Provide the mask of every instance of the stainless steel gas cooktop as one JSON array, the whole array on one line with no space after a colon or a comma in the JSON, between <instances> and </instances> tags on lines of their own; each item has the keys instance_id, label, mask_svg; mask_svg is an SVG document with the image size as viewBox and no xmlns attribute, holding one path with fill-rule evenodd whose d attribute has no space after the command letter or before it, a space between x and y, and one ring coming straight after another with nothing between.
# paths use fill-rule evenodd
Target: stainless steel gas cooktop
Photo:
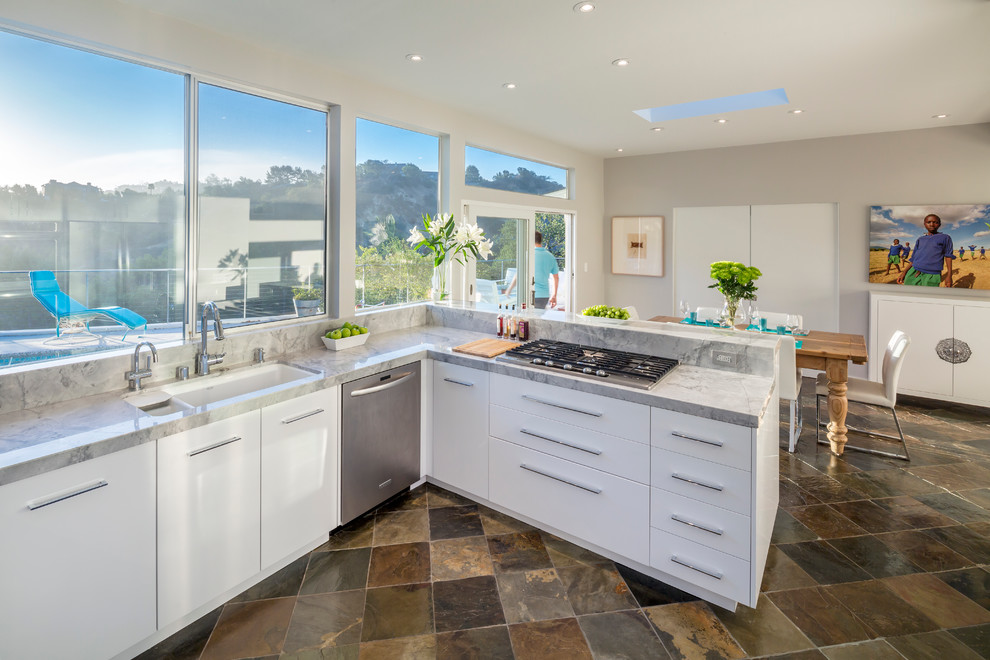
<instances>
[{"instance_id":1,"label":"stainless steel gas cooktop","mask_svg":"<svg viewBox=\"0 0 990 660\"><path fill-rule=\"evenodd\" d=\"M615 350L547 340L535 340L512 349L495 360L549 370L561 370L570 375L605 381L614 384L644 389L651 389L678 364L677 360Z\"/></svg>"}]
</instances>

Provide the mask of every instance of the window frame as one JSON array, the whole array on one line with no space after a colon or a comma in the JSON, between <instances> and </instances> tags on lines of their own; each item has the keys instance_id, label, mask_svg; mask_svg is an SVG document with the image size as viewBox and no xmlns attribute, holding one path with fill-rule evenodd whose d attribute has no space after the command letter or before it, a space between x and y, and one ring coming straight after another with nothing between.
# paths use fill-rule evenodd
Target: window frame
<instances>
[{"instance_id":1,"label":"window frame","mask_svg":"<svg viewBox=\"0 0 990 660\"><path fill-rule=\"evenodd\" d=\"M556 199L573 200L572 186L573 170L568 167L553 163L495 149L470 142L465 142L464 151L464 169L462 182L466 189L475 189L492 190L505 193L525 195L541 199ZM497 155L516 159L527 162L563 170L565 177L564 192L563 196L521 192L471 184L466 183L466 173L469 166L468 157L468 150L473 148Z\"/></svg>"}]
</instances>

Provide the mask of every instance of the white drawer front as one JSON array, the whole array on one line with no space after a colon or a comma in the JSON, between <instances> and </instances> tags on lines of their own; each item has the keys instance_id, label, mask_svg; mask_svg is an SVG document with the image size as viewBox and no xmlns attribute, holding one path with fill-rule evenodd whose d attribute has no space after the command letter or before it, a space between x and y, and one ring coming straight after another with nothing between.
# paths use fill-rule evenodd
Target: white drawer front
<instances>
[{"instance_id":1,"label":"white drawer front","mask_svg":"<svg viewBox=\"0 0 990 660\"><path fill-rule=\"evenodd\" d=\"M651 486L667 490L684 496L746 515L750 515L751 507L751 472L741 470L654 447L651 451Z\"/></svg>"},{"instance_id":2,"label":"white drawer front","mask_svg":"<svg viewBox=\"0 0 990 660\"><path fill-rule=\"evenodd\" d=\"M651 442L652 446L701 458L740 469L750 470L753 450L753 430L749 428L657 408L651 408Z\"/></svg>"},{"instance_id":3,"label":"white drawer front","mask_svg":"<svg viewBox=\"0 0 990 660\"><path fill-rule=\"evenodd\" d=\"M750 593L751 577L751 567L748 561L732 556L657 529L651 529L650 566L736 601L754 607Z\"/></svg>"},{"instance_id":4,"label":"white drawer front","mask_svg":"<svg viewBox=\"0 0 990 660\"><path fill-rule=\"evenodd\" d=\"M490 495L493 502L639 562L649 563L649 487L516 445L493 438L490 442Z\"/></svg>"},{"instance_id":5,"label":"white drawer front","mask_svg":"<svg viewBox=\"0 0 990 660\"><path fill-rule=\"evenodd\" d=\"M651 526L749 561L751 544L751 517L717 507L664 490L653 488L651 492Z\"/></svg>"},{"instance_id":6,"label":"white drawer front","mask_svg":"<svg viewBox=\"0 0 990 660\"><path fill-rule=\"evenodd\" d=\"M562 422L643 443L648 443L650 423L650 412L648 406L531 381L492 373L491 384L491 403Z\"/></svg>"},{"instance_id":7,"label":"white drawer front","mask_svg":"<svg viewBox=\"0 0 990 660\"><path fill-rule=\"evenodd\" d=\"M649 484L649 446L527 413L494 405L490 407L490 419L491 435L514 443L645 484Z\"/></svg>"}]
</instances>

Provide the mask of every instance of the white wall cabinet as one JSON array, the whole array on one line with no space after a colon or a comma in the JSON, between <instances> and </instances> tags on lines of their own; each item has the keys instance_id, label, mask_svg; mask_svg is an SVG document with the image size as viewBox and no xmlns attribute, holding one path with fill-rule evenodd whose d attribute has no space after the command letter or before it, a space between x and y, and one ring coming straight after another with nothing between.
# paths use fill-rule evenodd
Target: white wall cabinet
<instances>
[{"instance_id":1,"label":"white wall cabinet","mask_svg":"<svg viewBox=\"0 0 990 660\"><path fill-rule=\"evenodd\" d=\"M167 625L260 572L260 410L248 413L158 440L158 627Z\"/></svg>"},{"instance_id":2,"label":"white wall cabinet","mask_svg":"<svg viewBox=\"0 0 990 660\"><path fill-rule=\"evenodd\" d=\"M487 499L489 495L488 417L489 413L489 374L484 371L443 362L434 362L433 408L433 475L436 479L476 496Z\"/></svg>"},{"instance_id":3,"label":"white wall cabinet","mask_svg":"<svg viewBox=\"0 0 990 660\"><path fill-rule=\"evenodd\" d=\"M900 330L910 335L911 343L905 355L898 386L899 393L930 397L978 405L990 406L990 301L952 298L930 295L890 294L871 292L870 356L869 373L872 380L881 380L883 357L886 346L893 332Z\"/></svg>"},{"instance_id":4,"label":"white wall cabinet","mask_svg":"<svg viewBox=\"0 0 990 660\"><path fill-rule=\"evenodd\" d=\"M265 569L291 554L308 551L314 540L327 535L338 523L338 417L339 387L333 387L264 408L261 412L261 568Z\"/></svg>"},{"instance_id":5,"label":"white wall cabinet","mask_svg":"<svg viewBox=\"0 0 990 660\"><path fill-rule=\"evenodd\" d=\"M72 658L104 660L155 632L155 443L148 443L0 487L0 535L3 555L0 564L0 658Z\"/></svg>"},{"instance_id":6,"label":"white wall cabinet","mask_svg":"<svg viewBox=\"0 0 990 660\"><path fill-rule=\"evenodd\" d=\"M763 274L758 281L759 308L763 311L802 314L806 328L828 331L838 331L838 311L837 218L836 205L828 203L711 207L683 207L674 209L673 249L674 271L674 305L685 299L693 306L721 306L722 300L717 291L706 287L711 284L710 263L722 260L738 261L760 268Z\"/></svg>"}]
</instances>

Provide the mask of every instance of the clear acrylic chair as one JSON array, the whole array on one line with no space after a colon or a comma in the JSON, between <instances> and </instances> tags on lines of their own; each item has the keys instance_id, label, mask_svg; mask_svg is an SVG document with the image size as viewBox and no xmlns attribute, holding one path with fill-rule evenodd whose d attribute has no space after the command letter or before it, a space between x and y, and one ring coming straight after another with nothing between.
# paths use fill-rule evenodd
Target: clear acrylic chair
<instances>
[{"instance_id":1,"label":"clear acrylic chair","mask_svg":"<svg viewBox=\"0 0 990 660\"><path fill-rule=\"evenodd\" d=\"M911 461L895 409L897 386L905 352L911 341L909 336L901 331L896 331L892 336L884 353L881 382L852 378L848 379L847 398L849 402L856 402L890 409L898 432L898 436L889 435L851 427L846 427L851 431L855 431L876 437L899 441L903 449L903 454L845 444L846 449L887 457ZM816 439L819 444L828 444L828 440L818 439L822 425L820 404L822 399L828 396L828 381L825 374L819 374L816 383L816 412L817 418Z\"/></svg>"}]
</instances>

